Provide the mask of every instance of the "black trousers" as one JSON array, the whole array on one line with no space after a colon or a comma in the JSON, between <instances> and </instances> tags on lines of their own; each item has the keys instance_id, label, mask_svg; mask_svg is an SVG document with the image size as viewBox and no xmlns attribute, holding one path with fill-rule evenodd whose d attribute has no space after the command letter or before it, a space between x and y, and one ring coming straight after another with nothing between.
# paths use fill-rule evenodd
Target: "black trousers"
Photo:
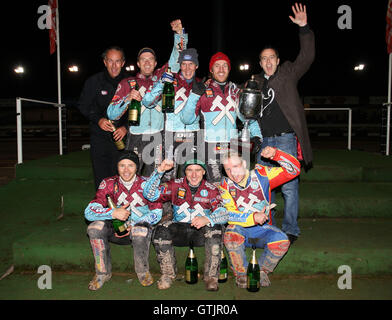
<instances>
[{"instance_id":1,"label":"black trousers","mask_svg":"<svg viewBox=\"0 0 392 320\"><path fill-rule=\"evenodd\" d=\"M185 246L189 246L191 242L196 247L205 247L204 277L213 277L217 278L219 275L219 268L221 259L222 241L224 230L224 225L215 225L212 227L205 226L199 229L194 228L188 223L178 223L171 221L165 221L165 222L157 226L153 238L153 243L157 253L157 257L162 269L162 263L164 259L172 264L172 269L176 270L176 262L174 246L184 247Z\"/></svg>"},{"instance_id":2,"label":"black trousers","mask_svg":"<svg viewBox=\"0 0 392 320\"><path fill-rule=\"evenodd\" d=\"M103 179L117 174L117 161L119 152L115 146L113 141L110 140L109 137L103 136L91 136L90 143L90 154L91 158L94 177L95 187L97 191L100 184Z\"/></svg>"}]
</instances>

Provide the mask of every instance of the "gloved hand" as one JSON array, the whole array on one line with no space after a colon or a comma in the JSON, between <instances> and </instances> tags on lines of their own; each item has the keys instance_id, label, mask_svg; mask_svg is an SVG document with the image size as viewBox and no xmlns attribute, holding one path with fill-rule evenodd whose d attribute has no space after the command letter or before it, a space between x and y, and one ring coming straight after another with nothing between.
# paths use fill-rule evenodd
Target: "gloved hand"
<instances>
[{"instance_id":1,"label":"gloved hand","mask_svg":"<svg viewBox=\"0 0 392 320\"><path fill-rule=\"evenodd\" d=\"M259 137L255 136L256 137L252 137L250 140L252 144L252 153L257 154L261 151L262 141L263 140Z\"/></svg>"},{"instance_id":2,"label":"gloved hand","mask_svg":"<svg viewBox=\"0 0 392 320\"><path fill-rule=\"evenodd\" d=\"M194 81L193 84L192 88L192 92L200 96L204 94L206 88L204 84L202 83L204 82L198 82Z\"/></svg>"},{"instance_id":3,"label":"gloved hand","mask_svg":"<svg viewBox=\"0 0 392 320\"><path fill-rule=\"evenodd\" d=\"M172 83L174 81L174 77L172 73L170 72L171 73L167 72L164 72L162 76L161 77L161 81L164 82L168 82Z\"/></svg>"}]
</instances>

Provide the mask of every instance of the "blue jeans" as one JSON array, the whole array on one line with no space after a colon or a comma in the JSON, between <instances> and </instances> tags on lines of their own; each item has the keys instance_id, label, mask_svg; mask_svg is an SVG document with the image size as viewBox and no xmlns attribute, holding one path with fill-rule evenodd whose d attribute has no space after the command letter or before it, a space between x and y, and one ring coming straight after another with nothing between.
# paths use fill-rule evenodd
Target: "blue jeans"
<instances>
[{"instance_id":1,"label":"blue jeans","mask_svg":"<svg viewBox=\"0 0 392 320\"><path fill-rule=\"evenodd\" d=\"M281 229L287 234L291 234L295 236L299 236L300 232L297 221L299 208L299 179L298 177L282 185L281 188L284 200L284 216ZM269 146L277 148L287 153L297 157L297 141L294 133L288 133L277 137L264 137L263 139L262 148ZM258 153L256 161L259 163L266 166L271 166L275 167L279 166L276 162L267 160L263 158ZM272 210L271 214L273 226L277 224L274 218L275 210ZM271 203L275 202L275 191L272 191L271 196Z\"/></svg>"}]
</instances>

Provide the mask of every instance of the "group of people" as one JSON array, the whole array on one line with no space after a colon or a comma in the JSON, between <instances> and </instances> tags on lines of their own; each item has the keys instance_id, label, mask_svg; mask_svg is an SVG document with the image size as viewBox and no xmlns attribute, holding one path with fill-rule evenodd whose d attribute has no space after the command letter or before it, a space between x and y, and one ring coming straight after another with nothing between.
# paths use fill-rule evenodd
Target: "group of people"
<instances>
[{"instance_id":1,"label":"group of people","mask_svg":"<svg viewBox=\"0 0 392 320\"><path fill-rule=\"evenodd\" d=\"M95 275L89 284L89 290L98 290L112 275L109 243L133 245L135 271L142 286L151 286L154 281L149 269L150 243L154 246L161 273L157 285L159 289L168 289L178 274L174 246L205 246L204 279L207 290L217 291L221 251L226 249L237 287L246 288L246 275L247 263L245 248L253 245L264 249L259 261L261 286L270 286L268 273L272 272L300 233L297 222L298 210L298 178L302 159L307 167L312 163L312 154L303 107L296 86L298 81L310 66L314 58L314 35L307 23L306 7L296 3L292 8L294 15L289 18L299 26L300 52L294 62L287 61L280 66L278 51L269 45L260 51L261 74L255 77L263 96L260 117L249 122L250 137L256 152L256 166L251 170L248 149L237 150L239 137L236 122L245 120L238 110L240 87L228 80L231 67L230 58L220 51L212 56L209 63L210 79L204 82L195 76L199 64L197 49L187 48L188 38L179 19L170 23L174 34L174 45L168 62L157 70L157 57L155 51L148 47L142 48L137 55L138 74L133 77L125 77L122 70L125 62L123 49L111 46L103 54L105 69L87 80L79 101L79 109L90 121L91 156L95 180L96 195L85 210L85 218L89 223L87 230L95 262ZM281 230L276 225L274 218L274 188L281 186L284 199L284 216ZM165 82L172 82L175 90L174 113L162 113L162 94ZM142 104L140 126L127 126L127 112L129 104L134 98ZM128 221L126 234L121 236L116 233L112 223L113 219ZM114 145L113 140L127 139L125 151L119 152ZM110 208L107 196L111 198L117 207Z\"/></svg>"}]
</instances>

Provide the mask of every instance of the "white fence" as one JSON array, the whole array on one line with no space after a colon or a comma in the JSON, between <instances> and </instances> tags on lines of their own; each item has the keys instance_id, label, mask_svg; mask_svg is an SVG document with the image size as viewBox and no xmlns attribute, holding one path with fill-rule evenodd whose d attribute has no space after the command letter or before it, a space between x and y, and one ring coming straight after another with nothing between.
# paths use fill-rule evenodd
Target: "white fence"
<instances>
[{"instance_id":1,"label":"white fence","mask_svg":"<svg viewBox=\"0 0 392 320\"><path fill-rule=\"evenodd\" d=\"M23 157L22 134L22 101L27 101L36 103L52 105L58 108L58 121L59 143L59 154L62 155L63 153L63 147L62 124L62 108L65 107L65 104L60 104L52 102L43 101L31 99L16 97L16 111L17 133L17 152L18 164L23 163Z\"/></svg>"}]
</instances>

